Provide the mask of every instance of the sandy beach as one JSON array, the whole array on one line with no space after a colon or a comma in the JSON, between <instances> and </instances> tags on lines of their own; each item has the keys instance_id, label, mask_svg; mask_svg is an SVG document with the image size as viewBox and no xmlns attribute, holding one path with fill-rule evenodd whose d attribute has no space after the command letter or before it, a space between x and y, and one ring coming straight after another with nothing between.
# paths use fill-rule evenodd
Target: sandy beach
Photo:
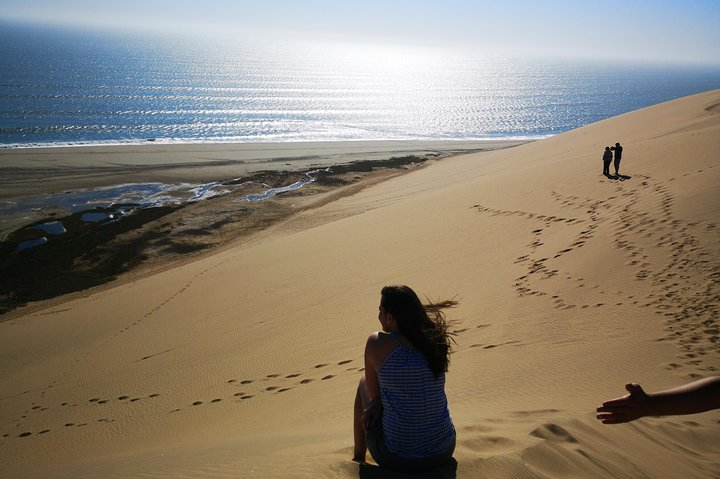
<instances>
[{"instance_id":1,"label":"sandy beach","mask_svg":"<svg viewBox=\"0 0 720 479\"><path fill-rule=\"evenodd\" d=\"M9 478L154 477L406 477L352 462L352 403L363 365L362 354L367 334L378 329L377 308L381 286L403 282L431 299L458 297L461 303L448 317L460 321L446 389L458 435L456 476L498 478L716 477L720 466L720 411L688 416L643 419L627 425L606 426L597 422L594 410L603 400L623 395L623 384L634 380L651 392L720 373L720 302L720 91L715 90L632 112L556 136L518 146L447 157L398 174L368 178L365 185L317 200L235 242L150 274L32 305L28 310L0 318L0 476ZM14 181L1 184L2 197L132 181L193 181L232 177L253 163L299 169L328 161L329 150L279 155L277 149L244 157L231 146L174 146L152 145L145 147L46 150L2 152L3 167L15 172ZM435 151L436 146L338 145L339 154L351 159ZM618 141L623 144L622 180L601 176L603 148ZM145 154L156 151L156 169L148 168Z\"/></svg>"},{"instance_id":2,"label":"sandy beach","mask_svg":"<svg viewBox=\"0 0 720 479\"><path fill-rule=\"evenodd\" d=\"M162 144L91 146L0 149L0 199L60 191L68 189L98 187L123 183L156 181L161 182L200 182L236 178L259 171L292 171L343 164L361 160L380 160L395 156L437 154L454 154L507 147L523 142L502 140L480 141L368 141L322 142L182 144Z\"/></svg>"},{"instance_id":3,"label":"sandy beach","mask_svg":"<svg viewBox=\"0 0 720 479\"><path fill-rule=\"evenodd\" d=\"M299 212L316 207L452 155L518 146L526 141L487 140L483 141L442 141L303 142L285 143L157 145L0 149L0 313L20 314L34 307L46 307L42 301L84 291L113 282L133 280L238 244ZM34 302L30 308L20 312L17 308Z\"/></svg>"}]
</instances>

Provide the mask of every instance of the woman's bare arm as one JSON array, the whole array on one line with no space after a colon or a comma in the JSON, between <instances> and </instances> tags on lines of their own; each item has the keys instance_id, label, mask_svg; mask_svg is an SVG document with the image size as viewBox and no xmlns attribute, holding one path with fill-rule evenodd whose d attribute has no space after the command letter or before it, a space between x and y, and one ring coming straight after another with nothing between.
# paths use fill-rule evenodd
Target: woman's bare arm
<instances>
[{"instance_id":1,"label":"woman's bare arm","mask_svg":"<svg viewBox=\"0 0 720 479\"><path fill-rule=\"evenodd\" d=\"M650 394L646 393L639 384L629 384L625 386L629 394L622 397L606 401L597 410L597 418L606 424L613 424L629 422L645 416L659 416L692 414L720 408L720 375L703 379L678 387Z\"/></svg>"},{"instance_id":2,"label":"woman's bare arm","mask_svg":"<svg viewBox=\"0 0 720 479\"><path fill-rule=\"evenodd\" d=\"M382 410L380 399L380 388L377 374L379 354L381 353L379 333L373 333L368 338L366 344L364 357L365 361L365 380L367 389L368 397L370 401L363 413L362 421L366 430L369 430L379 418Z\"/></svg>"}]
</instances>

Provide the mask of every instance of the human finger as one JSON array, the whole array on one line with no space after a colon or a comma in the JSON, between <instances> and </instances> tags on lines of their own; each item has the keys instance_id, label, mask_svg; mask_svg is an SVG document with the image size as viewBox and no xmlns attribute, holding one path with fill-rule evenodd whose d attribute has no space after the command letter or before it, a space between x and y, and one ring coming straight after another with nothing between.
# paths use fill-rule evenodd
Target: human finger
<instances>
[{"instance_id":1,"label":"human finger","mask_svg":"<svg viewBox=\"0 0 720 479\"><path fill-rule=\"evenodd\" d=\"M605 401L602 404L602 406L607 407L620 406L625 405L629 402L629 398L628 396L624 396L624 397L617 398Z\"/></svg>"},{"instance_id":2,"label":"human finger","mask_svg":"<svg viewBox=\"0 0 720 479\"><path fill-rule=\"evenodd\" d=\"M605 403L596 409L597 412L604 412L625 413L630 411L633 409L632 405L625 403L621 403L611 404Z\"/></svg>"},{"instance_id":3,"label":"human finger","mask_svg":"<svg viewBox=\"0 0 720 479\"><path fill-rule=\"evenodd\" d=\"M644 392L642 388L639 384L635 383L629 383L625 385L625 389L631 394L644 394Z\"/></svg>"},{"instance_id":4,"label":"human finger","mask_svg":"<svg viewBox=\"0 0 720 479\"><path fill-rule=\"evenodd\" d=\"M619 424L629 422L631 419L626 416L622 415L610 414L600 414L596 417L604 424Z\"/></svg>"}]
</instances>

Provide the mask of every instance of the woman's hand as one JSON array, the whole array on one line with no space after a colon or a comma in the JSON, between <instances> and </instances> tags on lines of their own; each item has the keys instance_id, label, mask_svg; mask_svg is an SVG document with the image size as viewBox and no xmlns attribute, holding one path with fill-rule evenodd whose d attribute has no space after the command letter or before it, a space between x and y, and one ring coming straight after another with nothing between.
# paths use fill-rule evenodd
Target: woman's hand
<instances>
[{"instance_id":1,"label":"woman's hand","mask_svg":"<svg viewBox=\"0 0 720 479\"><path fill-rule=\"evenodd\" d=\"M632 383L625 386L629 394L622 397L611 400L605 401L602 406L596 409L597 414L597 418L605 424L615 424L629 422L642 417L648 415L650 406L651 399L639 384Z\"/></svg>"},{"instance_id":2,"label":"woman's hand","mask_svg":"<svg viewBox=\"0 0 720 479\"><path fill-rule=\"evenodd\" d=\"M367 408L363 411L362 418L362 423L365 430L368 431L372 429L376 423L380 418L382 414L382 404L380 398L378 398L372 401L371 401Z\"/></svg>"}]
</instances>

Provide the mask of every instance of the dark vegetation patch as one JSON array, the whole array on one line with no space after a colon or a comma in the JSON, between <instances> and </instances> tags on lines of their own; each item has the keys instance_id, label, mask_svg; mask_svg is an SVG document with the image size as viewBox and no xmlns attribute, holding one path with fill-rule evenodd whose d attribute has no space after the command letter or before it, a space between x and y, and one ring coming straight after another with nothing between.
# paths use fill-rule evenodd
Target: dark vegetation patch
<instances>
[{"instance_id":1,"label":"dark vegetation patch","mask_svg":"<svg viewBox=\"0 0 720 479\"><path fill-rule=\"evenodd\" d=\"M99 208L62 217L55 215L14 231L0 243L0 316L30 302L45 300L114 281L120 275L146 264L167 264L185 255L201 252L263 229L291 215L294 210L279 197L308 194L301 189L258 202L236 202L233 194L182 205L137 209L116 221L85 222L82 215L89 212L112 214L120 205L115 205L110 209ZM334 166L324 170L302 171L260 171L247 178L224 182L228 186L238 186L244 195L290 185L311 175L315 185L330 188L353 183L363 178L361 174L380 169L400 169L425 162L428 158L411 155L380 160L366 160ZM47 234L34 226L53 221L61 221L67 231L62 234ZM46 237L46 244L17 252L20 242Z\"/></svg>"},{"instance_id":2,"label":"dark vegetation patch","mask_svg":"<svg viewBox=\"0 0 720 479\"><path fill-rule=\"evenodd\" d=\"M129 270L141 262L144 258L142 253L145 245L156 236L151 231L123 242L116 241L120 235L154 221L181 207L173 206L138 210L119 221L100 224L81 221L82 212L60 218L68 232L58 235L46 235L33 227L36 223L12 233L0 245L0 314L31 301L37 301L81 290L111 281L119 274ZM16 251L18 242L36 238L44 235L48 241L45 245L21 251ZM98 208L96 212L107 211Z\"/></svg>"}]
</instances>

